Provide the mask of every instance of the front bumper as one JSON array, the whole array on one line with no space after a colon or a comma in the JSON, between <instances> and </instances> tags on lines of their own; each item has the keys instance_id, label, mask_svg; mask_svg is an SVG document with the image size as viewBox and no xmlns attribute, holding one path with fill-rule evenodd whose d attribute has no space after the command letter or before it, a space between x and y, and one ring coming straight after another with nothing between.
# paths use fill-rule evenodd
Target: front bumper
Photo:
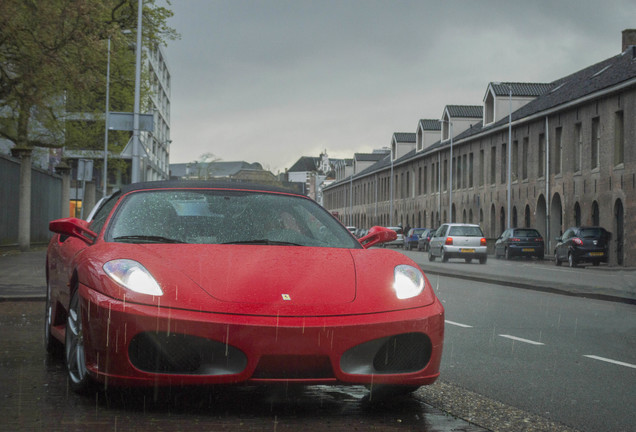
<instances>
[{"instance_id":1,"label":"front bumper","mask_svg":"<svg viewBox=\"0 0 636 432\"><path fill-rule=\"evenodd\" d=\"M228 383L266 383L289 382L304 384L387 384L417 386L433 383L438 378L443 345L444 311L438 300L427 307L364 315L311 317L252 316L210 313L125 303L103 295L85 286L80 286L84 329L84 343L87 368L94 379L107 385L130 386L205 385Z\"/></svg>"}]
</instances>

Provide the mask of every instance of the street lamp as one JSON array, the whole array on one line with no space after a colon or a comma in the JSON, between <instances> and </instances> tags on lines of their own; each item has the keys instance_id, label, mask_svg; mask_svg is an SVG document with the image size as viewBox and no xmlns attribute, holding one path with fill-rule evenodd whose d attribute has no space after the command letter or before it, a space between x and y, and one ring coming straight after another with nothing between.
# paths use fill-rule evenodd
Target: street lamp
<instances>
[{"instance_id":1,"label":"street lamp","mask_svg":"<svg viewBox=\"0 0 636 432\"><path fill-rule=\"evenodd\" d=\"M512 150L511 127L512 101L512 87L510 84L501 82L494 82L493 85L503 85L507 87L509 91L509 104L508 127L508 136L507 175L507 229L511 229L511 160Z\"/></svg>"},{"instance_id":2,"label":"street lamp","mask_svg":"<svg viewBox=\"0 0 636 432\"><path fill-rule=\"evenodd\" d=\"M108 129L109 119L109 91L110 69L110 60L111 38L108 38L107 65L106 87L105 118L105 126L104 149L103 178L103 196L107 196L107 183L108 177L107 173L108 165L108 135L109 127Z\"/></svg>"},{"instance_id":3,"label":"street lamp","mask_svg":"<svg viewBox=\"0 0 636 432\"><path fill-rule=\"evenodd\" d=\"M136 59L135 87L134 100L133 123L133 138L131 178L131 183L135 183L140 181L140 157L139 122L140 100L141 65L142 37L142 18L143 0L138 0L137 34Z\"/></svg>"},{"instance_id":4,"label":"street lamp","mask_svg":"<svg viewBox=\"0 0 636 432\"><path fill-rule=\"evenodd\" d=\"M442 119L438 121L442 123L446 123L449 125L450 145L449 170L449 216L448 221L452 223L453 222L452 215L452 199L453 177L453 139L452 122L448 120Z\"/></svg>"}]
</instances>

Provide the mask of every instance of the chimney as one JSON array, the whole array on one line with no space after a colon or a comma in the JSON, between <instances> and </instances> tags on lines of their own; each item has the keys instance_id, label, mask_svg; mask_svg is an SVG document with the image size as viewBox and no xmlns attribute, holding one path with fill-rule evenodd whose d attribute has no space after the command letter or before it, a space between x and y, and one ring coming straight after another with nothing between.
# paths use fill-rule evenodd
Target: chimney
<instances>
[{"instance_id":1,"label":"chimney","mask_svg":"<svg viewBox=\"0 0 636 432\"><path fill-rule=\"evenodd\" d=\"M627 29L622 31L622 51L620 52L624 52L631 46L636 46L636 29Z\"/></svg>"}]
</instances>

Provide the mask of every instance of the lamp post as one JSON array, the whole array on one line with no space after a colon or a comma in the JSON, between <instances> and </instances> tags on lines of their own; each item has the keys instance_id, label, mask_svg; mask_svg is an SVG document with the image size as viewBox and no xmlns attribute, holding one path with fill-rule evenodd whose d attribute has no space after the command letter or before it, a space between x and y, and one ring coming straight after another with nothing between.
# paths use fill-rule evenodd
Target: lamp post
<instances>
[{"instance_id":1,"label":"lamp post","mask_svg":"<svg viewBox=\"0 0 636 432\"><path fill-rule=\"evenodd\" d=\"M131 183L135 183L140 181L140 159L139 122L140 100L141 63L142 39L142 16L143 2L142 0L138 0L137 34L136 57L135 89L134 98L133 127L133 139L131 177Z\"/></svg>"},{"instance_id":2,"label":"lamp post","mask_svg":"<svg viewBox=\"0 0 636 432\"><path fill-rule=\"evenodd\" d=\"M448 120L442 119L438 121L442 123L447 123L449 127L450 145L449 171L449 216L448 221L452 223L453 222L452 215L452 199L453 177L453 139L452 122Z\"/></svg>"},{"instance_id":3,"label":"lamp post","mask_svg":"<svg viewBox=\"0 0 636 432\"><path fill-rule=\"evenodd\" d=\"M508 141L507 182L507 229L511 229L511 159L512 151L511 128L512 100L512 88L510 85L506 84L509 90L509 103L508 136Z\"/></svg>"},{"instance_id":4,"label":"lamp post","mask_svg":"<svg viewBox=\"0 0 636 432\"><path fill-rule=\"evenodd\" d=\"M108 165L108 140L109 112L109 91L110 69L110 57L111 39L109 36L108 40L107 63L106 81L105 124L104 151L103 174L103 196L107 196L107 185L108 177L107 173Z\"/></svg>"}]
</instances>

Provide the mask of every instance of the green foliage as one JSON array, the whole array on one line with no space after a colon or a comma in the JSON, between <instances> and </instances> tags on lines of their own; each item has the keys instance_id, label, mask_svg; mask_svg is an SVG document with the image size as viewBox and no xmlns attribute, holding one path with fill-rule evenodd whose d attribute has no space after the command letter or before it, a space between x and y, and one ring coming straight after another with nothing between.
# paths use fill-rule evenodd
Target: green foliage
<instances>
[{"instance_id":1,"label":"green foliage","mask_svg":"<svg viewBox=\"0 0 636 432\"><path fill-rule=\"evenodd\" d=\"M111 39L110 111L132 112L134 92L134 47L137 22L137 0L0 0L0 137L10 140L18 147L62 147L82 148L103 146L104 120L108 39ZM167 26L167 19L173 14L169 9L156 6L155 0L144 0L143 26L144 46L151 47L178 38L177 32ZM114 145L123 147L127 141L122 134L112 133ZM148 92L149 84L143 83L143 91Z\"/></svg>"}]
</instances>

